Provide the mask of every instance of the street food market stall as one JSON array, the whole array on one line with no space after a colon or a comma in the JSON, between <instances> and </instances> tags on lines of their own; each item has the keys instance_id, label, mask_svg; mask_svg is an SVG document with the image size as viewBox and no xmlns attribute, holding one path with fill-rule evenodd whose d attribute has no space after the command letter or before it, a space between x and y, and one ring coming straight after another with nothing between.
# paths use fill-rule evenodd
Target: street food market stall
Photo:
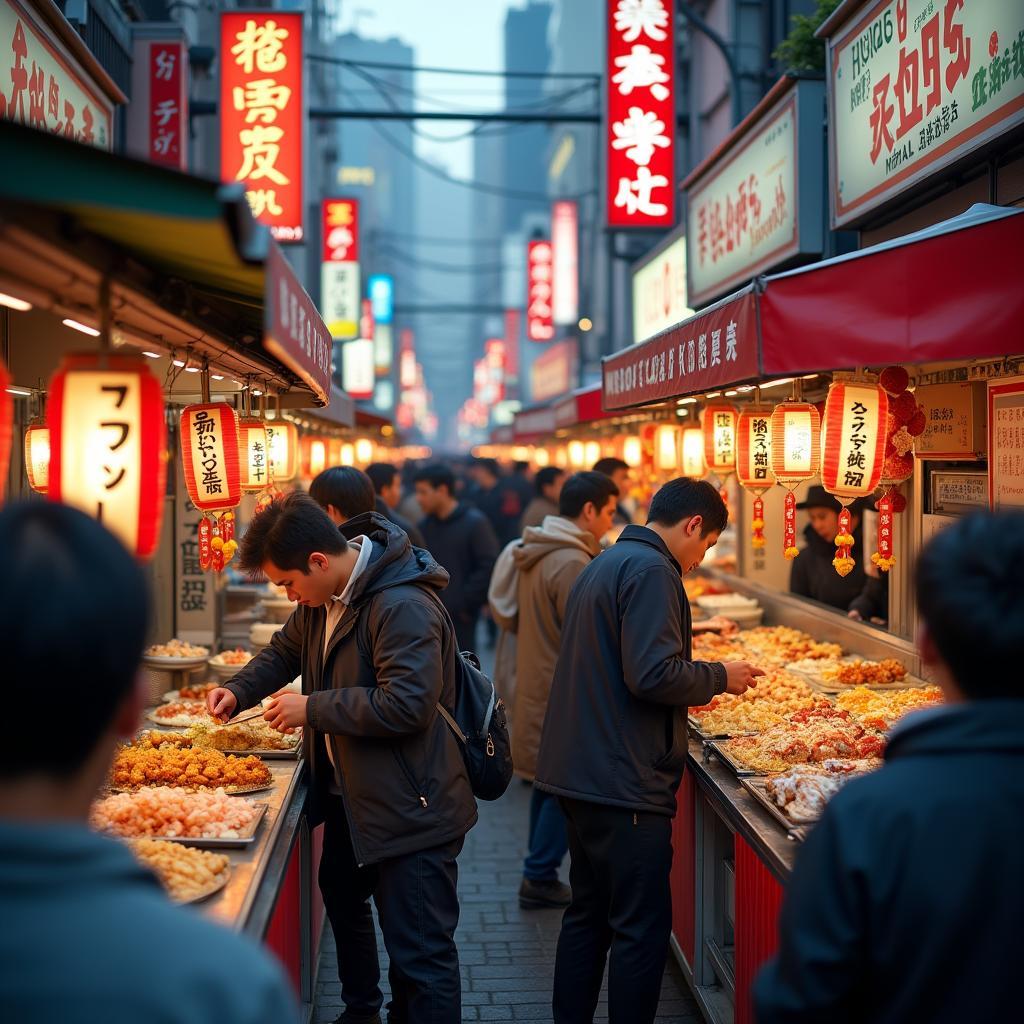
<instances>
[{"instance_id":1,"label":"street food market stall","mask_svg":"<svg viewBox=\"0 0 1024 1024\"><path fill-rule=\"evenodd\" d=\"M698 636L693 656L707 660L749 660L770 670L769 677L745 698L724 697L691 712L690 754L674 826L673 947L709 1020L751 1021L750 985L757 969L775 947L777 910L800 838L844 779L877 766L886 730L904 713L940 699L924 676L913 642L916 622L911 580L916 553L932 533L973 507L1020 507L1019 411L1024 400L1024 300L1017 255L1024 240L1024 214L1011 208L977 205L965 213L916 233L797 270L764 277L635 348L612 355L604 361L604 407L610 411L636 410L650 403L688 400L702 422L706 471L717 484L738 480L729 508L740 538L736 574L703 571L703 582L730 593L697 598L697 604L720 613L759 607L765 626L730 636ZM796 546L810 485L819 484L841 510L829 572L840 578L857 567L889 592L885 627L853 619L842 609L787 592L790 567L809 554ZM818 768L801 779L794 766L809 762ZM852 514L864 521L854 544Z\"/></svg>"},{"instance_id":2,"label":"street food market stall","mask_svg":"<svg viewBox=\"0 0 1024 1024\"><path fill-rule=\"evenodd\" d=\"M304 822L308 782L300 743L267 731L259 721L220 729L206 716L202 701L208 687L233 674L250 656L244 651L219 650L213 595L221 592L235 548L235 527L299 474L299 434L285 414L312 407L331 428L353 428L353 403L330 385L332 344L321 318L268 231L254 222L243 192L0 121L4 169L0 182L0 412L15 444L4 448L0 477L10 498L44 495L98 515L145 564L156 612L144 665L151 701L145 733L117 755L110 794L96 805L94 821L124 837L179 835L207 853L192 855L158 844L139 851L173 880L187 874L207 880L207 887L185 886L180 899L204 898L199 910L266 943L278 954L302 999L310 1002L323 912L315 882L320 839ZM167 829L153 831L154 813Z\"/></svg>"}]
</instances>

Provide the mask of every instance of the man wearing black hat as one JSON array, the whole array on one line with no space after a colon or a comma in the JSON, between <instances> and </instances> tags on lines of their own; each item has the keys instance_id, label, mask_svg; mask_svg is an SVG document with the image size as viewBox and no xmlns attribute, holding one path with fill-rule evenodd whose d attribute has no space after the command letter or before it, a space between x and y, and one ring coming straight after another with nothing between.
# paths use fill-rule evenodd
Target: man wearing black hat
<instances>
[{"instance_id":1,"label":"man wearing black hat","mask_svg":"<svg viewBox=\"0 0 1024 1024\"><path fill-rule=\"evenodd\" d=\"M819 484L809 487L806 499L796 505L797 509L807 509L809 522L804 532L807 544L791 565L790 592L848 612L851 617L881 621L887 618L887 581L866 574L863 567L864 550L861 523L861 502L851 504L851 532L855 540L853 551L855 565L846 577L839 576L832 564L835 553L834 539L838 531L838 519L842 505Z\"/></svg>"}]
</instances>

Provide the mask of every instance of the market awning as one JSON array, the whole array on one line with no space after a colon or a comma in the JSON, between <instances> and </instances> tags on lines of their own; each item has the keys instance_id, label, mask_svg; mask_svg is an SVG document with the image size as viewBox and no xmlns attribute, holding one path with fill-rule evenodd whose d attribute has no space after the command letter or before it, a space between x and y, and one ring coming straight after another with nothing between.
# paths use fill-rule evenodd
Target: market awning
<instances>
[{"instance_id":1,"label":"market awning","mask_svg":"<svg viewBox=\"0 0 1024 1024\"><path fill-rule=\"evenodd\" d=\"M239 378L254 376L290 393L291 405L303 390L319 406L330 401L331 338L319 314L267 229L254 221L241 186L228 186L77 143L8 122L0 122L0 152L4 153L0 187L0 285L67 316L97 311L103 271L109 276L114 327L129 339L206 357Z\"/></svg>"},{"instance_id":2,"label":"market awning","mask_svg":"<svg viewBox=\"0 0 1024 1024\"><path fill-rule=\"evenodd\" d=\"M608 418L614 414L602 408L602 386L598 383L577 390L554 403L553 408L556 428L573 427Z\"/></svg>"},{"instance_id":3,"label":"market awning","mask_svg":"<svg viewBox=\"0 0 1024 1024\"><path fill-rule=\"evenodd\" d=\"M514 439L516 443L529 443L543 438L554 433L556 426L554 407L549 405L541 405L528 408L517 412L514 417Z\"/></svg>"},{"instance_id":4,"label":"market awning","mask_svg":"<svg viewBox=\"0 0 1024 1024\"><path fill-rule=\"evenodd\" d=\"M766 276L645 343L606 357L603 362L603 406L610 411L752 382L765 377L795 375L861 366L977 359L1024 351L1024 290L1021 273L1024 232L1023 210L978 204L961 215L906 236L788 272Z\"/></svg>"}]
</instances>

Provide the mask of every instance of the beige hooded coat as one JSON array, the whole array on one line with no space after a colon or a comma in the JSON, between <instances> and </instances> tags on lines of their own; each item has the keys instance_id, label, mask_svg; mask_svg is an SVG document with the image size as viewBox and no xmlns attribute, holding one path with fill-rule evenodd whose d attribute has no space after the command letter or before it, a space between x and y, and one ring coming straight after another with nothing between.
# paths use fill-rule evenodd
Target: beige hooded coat
<instances>
[{"instance_id":1,"label":"beige hooded coat","mask_svg":"<svg viewBox=\"0 0 1024 1024\"><path fill-rule=\"evenodd\" d=\"M559 516L547 516L539 528L527 528L520 543L508 546L499 561L492 584L491 603L500 605L505 613L503 627L515 629L517 644L516 685L512 721L512 753L516 774L532 780L551 686L560 646L562 625L570 590L581 572L601 550L597 540L570 520Z\"/></svg>"}]
</instances>

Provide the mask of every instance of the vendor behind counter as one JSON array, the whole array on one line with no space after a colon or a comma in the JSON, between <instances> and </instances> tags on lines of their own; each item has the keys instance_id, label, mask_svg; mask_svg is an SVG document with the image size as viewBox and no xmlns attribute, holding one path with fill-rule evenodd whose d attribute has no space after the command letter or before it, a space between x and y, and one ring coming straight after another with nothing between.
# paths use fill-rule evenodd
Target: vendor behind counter
<instances>
[{"instance_id":1,"label":"vendor behind counter","mask_svg":"<svg viewBox=\"0 0 1024 1024\"><path fill-rule=\"evenodd\" d=\"M834 539L838 531L838 518L842 507L839 501L818 484L809 488L806 499L795 507L808 511L809 522L804 531L806 545L791 565L790 590L793 594L809 598L847 613L852 617L882 622L888 619L888 586L886 578L866 574L863 564L863 557L862 502L856 502L850 506L852 531L855 540L854 551L860 553L851 572L843 578L836 572L832 562L835 555Z\"/></svg>"}]
</instances>

